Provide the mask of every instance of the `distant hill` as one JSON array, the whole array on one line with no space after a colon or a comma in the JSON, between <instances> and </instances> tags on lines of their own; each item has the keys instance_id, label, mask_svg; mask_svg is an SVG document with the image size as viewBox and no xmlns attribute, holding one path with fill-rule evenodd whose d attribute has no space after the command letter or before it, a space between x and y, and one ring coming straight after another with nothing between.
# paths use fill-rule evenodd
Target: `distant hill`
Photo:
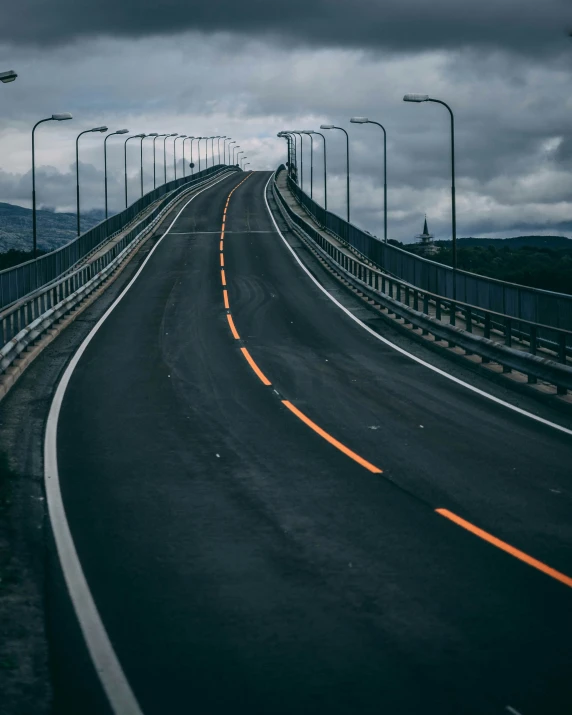
<instances>
[{"instance_id":1,"label":"distant hill","mask_svg":"<svg viewBox=\"0 0 572 715\"><path fill-rule=\"evenodd\" d=\"M460 247L482 247L491 246L500 249L506 246L512 249L516 249L525 247L536 248L549 248L555 250L572 249L572 239L561 236L531 236L521 236L503 239L481 238L476 238L470 237L457 239L457 245ZM440 246L446 246L450 244L451 240L439 240L434 243Z\"/></svg>"},{"instance_id":2,"label":"distant hill","mask_svg":"<svg viewBox=\"0 0 572 715\"><path fill-rule=\"evenodd\" d=\"M0 252L4 253L12 249L19 251L29 251L32 246L32 210L20 206L0 202ZM45 251L50 251L58 248L76 237L76 213L58 213L54 211L42 209L37 212L37 224L38 248ZM104 211L100 210L93 210L82 214L81 231L91 228L105 218Z\"/></svg>"}]
</instances>

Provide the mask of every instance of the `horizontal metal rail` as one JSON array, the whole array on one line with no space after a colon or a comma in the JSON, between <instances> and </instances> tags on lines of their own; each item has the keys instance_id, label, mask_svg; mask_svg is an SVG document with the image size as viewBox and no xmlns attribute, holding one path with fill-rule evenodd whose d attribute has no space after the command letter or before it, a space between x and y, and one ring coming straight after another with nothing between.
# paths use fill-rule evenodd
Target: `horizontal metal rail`
<instances>
[{"instance_id":1,"label":"horizontal metal rail","mask_svg":"<svg viewBox=\"0 0 572 715\"><path fill-rule=\"evenodd\" d=\"M513 318L572 331L572 295L558 293L507 282L457 269L455 272L451 267L411 253L401 248L384 242L320 206L301 189L292 178L287 177L288 188L303 208L318 224L342 242L355 249L381 269L413 285L449 299L455 298L485 309L508 315Z\"/></svg>"},{"instance_id":2,"label":"horizontal metal rail","mask_svg":"<svg viewBox=\"0 0 572 715\"><path fill-rule=\"evenodd\" d=\"M515 370L527 375L531 384L541 380L556 386L558 393L563 394L572 387L572 367L567 363L566 345L570 335L569 331L520 320L459 301L454 302L389 275L341 250L320 232L290 208L273 180L272 191L280 211L287 223L306 243L310 242L316 250L332 269L367 297L407 323L420 329L424 335L430 334L452 346L457 345L468 353L479 355L483 362L494 362L500 364L505 372ZM555 353L545 352L545 356L538 354L538 332L540 328L553 332L553 343L559 347ZM514 342L516 324L526 323L528 330L528 351L516 349ZM483 322L483 335L477 335L474 331L477 318ZM503 332L493 330L493 323L503 320ZM460 319L466 324L464 330L455 324ZM435 317L429 314L429 304L434 305Z\"/></svg>"},{"instance_id":3,"label":"horizontal metal rail","mask_svg":"<svg viewBox=\"0 0 572 715\"><path fill-rule=\"evenodd\" d=\"M216 165L194 175L168 182L146 194L123 211L105 220L59 248L37 258L7 269L0 271L0 310L12 304L42 287L51 283L73 268L101 245L115 236L135 221L144 209L161 199L168 201L171 193L186 185L191 185L223 169L225 165Z\"/></svg>"},{"instance_id":4,"label":"horizontal metal rail","mask_svg":"<svg viewBox=\"0 0 572 715\"><path fill-rule=\"evenodd\" d=\"M88 295L98 288L157 225L181 196L218 178L228 172L237 171L234 167L219 167L215 172L209 172L209 176L184 184L170 193L168 203L162 202L144 220L128 232L107 251L92 261L85 264L3 312L0 316L0 374L4 372L38 337Z\"/></svg>"}]
</instances>

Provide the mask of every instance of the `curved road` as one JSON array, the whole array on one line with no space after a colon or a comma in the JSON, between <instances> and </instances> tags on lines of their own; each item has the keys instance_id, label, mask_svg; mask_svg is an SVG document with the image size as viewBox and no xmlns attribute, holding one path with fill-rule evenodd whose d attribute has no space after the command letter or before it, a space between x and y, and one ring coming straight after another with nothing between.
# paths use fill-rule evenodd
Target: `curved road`
<instances>
[{"instance_id":1,"label":"curved road","mask_svg":"<svg viewBox=\"0 0 572 715\"><path fill-rule=\"evenodd\" d=\"M275 228L263 198L269 172L232 175L188 204L129 290L92 339L70 378L57 426L57 456L63 501L77 552L96 605L131 688L144 715L172 713L377 713L515 713L545 715L572 712L571 667L572 541L570 471L572 437L507 409L425 368L376 339L335 305L302 269ZM383 323L365 311L359 316L383 333ZM305 253L292 236L286 236L297 254Z\"/></svg>"}]
</instances>

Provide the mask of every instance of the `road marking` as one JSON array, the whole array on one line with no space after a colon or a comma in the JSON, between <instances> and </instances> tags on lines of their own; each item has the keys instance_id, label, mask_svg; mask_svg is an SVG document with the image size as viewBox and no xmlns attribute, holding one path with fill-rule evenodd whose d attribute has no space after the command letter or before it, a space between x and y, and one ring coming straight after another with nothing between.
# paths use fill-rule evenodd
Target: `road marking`
<instances>
[{"instance_id":1,"label":"road marking","mask_svg":"<svg viewBox=\"0 0 572 715\"><path fill-rule=\"evenodd\" d=\"M513 715L522 715L518 711L510 706L506 706L505 710Z\"/></svg>"},{"instance_id":2,"label":"road marking","mask_svg":"<svg viewBox=\"0 0 572 715\"><path fill-rule=\"evenodd\" d=\"M226 283L225 273L224 269L221 269L221 281L223 286L224 286L228 285Z\"/></svg>"},{"instance_id":3,"label":"road marking","mask_svg":"<svg viewBox=\"0 0 572 715\"><path fill-rule=\"evenodd\" d=\"M299 410L292 403L287 400L282 400L282 404L286 406L290 411L315 432L339 450L365 468L370 472L379 474L383 473L382 470L361 457L357 454L341 443L311 420Z\"/></svg>"},{"instance_id":4,"label":"road marking","mask_svg":"<svg viewBox=\"0 0 572 715\"><path fill-rule=\"evenodd\" d=\"M225 309L229 309L229 305L228 294L226 289L223 290L223 295L224 305Z\"/></svg>"},{"instance_id":5,"label":"road marking","mask_svg":"<svg viewBox=\"0 0 572 715\"><path fill-rule=\"evenodd\" d=\"M311 273L302 262L288 243L279 228L270 209L266 196L267 187L272 178L272 174L264 188L263 195L267 210L274 225L276 231L298 264L314 284L339 308L352 320L359 325L376 339L421 365L455 383L465 388L515 412L566 434L572 435L572 430L526 411L476 387L456 377L412 354L380 335L354 315L330 294Z\"/></svg>"},{"instance_id":6,"label":"road marking","mask_svg":"<svg viewBox=\"0 0 572 715\"><path fill-rule=\"evenodd\" d=\"M221 267L224 267L224 253L223 255L222 250L221 248L220 259L220 263Z\"/></svg>"},{"instance_id":7,"label":"road marking","mask_svg":"<svg viewBox=\"0 0 572 715\"><path fill-rule=\"evenodd\" d=\"M263 383L264 385L269 386L272 384L266 377L257 365L246 348L242 346L241 351L252 369L259 378Z\"/></svg>"},{"instance_id":8,"label":"road marking","mask_svg":"<svg viewBox=\"0 0 572 715\"><path fill-rule=\"evenodd\" d=\"M224 234L221 234L220 247L219 251L220 250L222 253L223 249L223 238Z\"/></svg>"},{"instance_id":9,"label":"road marking","mask_svg":"<svg viewBox=\"0 0 572 715\"><path fill-rule=\"evenodd\" d=\"M542 562L511 546L507 543L497 538L485 531L477 527L446 509L438 508L435 512L448 519L466 530L536 569L572 588L572 578L571 578L548 566Z\"/></svg>"},{"instance_id":10,"label":"road marking","mask_svg":"<svg viewBox=\"0 0 572 715\"><path fill-rule=\"evenodd\" d=\"M237 331L232 317L230 313L227 313L227 318L233 337L238 340L240 337Z\"/></svg>"},{"instance_id":11,"label":"road marking","mask_svg":"<svg viewBox=\"0 0 572 715\"><path fill-rule=\"evenodd\" d=\"M88 334L68 364L58 385L48 414L44 443L44 478L49 517L59 559L69 595L96 673L102 685L114 715L144 715L121 667L98 611L80 562L67 519L61 491L57 455L57 431L59 416L65 393L75 368L90 343L103 324L135 282L162 241L169 233L183 211L199 194L229 177L225 176L193 195L179 211L165 232L153 247L131 280Z\"/></svg>"}]
</instances>

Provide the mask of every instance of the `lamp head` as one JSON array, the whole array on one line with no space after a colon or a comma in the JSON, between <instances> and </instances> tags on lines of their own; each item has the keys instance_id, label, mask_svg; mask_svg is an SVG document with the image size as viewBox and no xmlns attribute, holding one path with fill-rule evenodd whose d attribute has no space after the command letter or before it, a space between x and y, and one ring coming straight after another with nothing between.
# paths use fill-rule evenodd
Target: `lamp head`
<instances>
[{"instance_id":1,"label":"lamp head","mask_svg":"<svg viewBox=\"0 0 572 715\"><path fill-rule=\"evenodd\" d=\"M9 83L14 81L17 77L18 76L14 70L8 70L10 71L1 72L0 75L0 81L3 83Z\"/></svg>"},{"instance_id":2,"label":"lamp head","mask_svg":"<svg viewBox=\"0 0 572 715\"><path fill-rule=\"evenodd\" d=\"M172 134L168 134L167 136L178 136L178 133L170 133Z\"/></svg>"},{"instance_id":3,"label":"lamp head","mask_svg":"<svg viewBox=\"0 0 572 715\"><path fill-rule=\"evenodd\" d=\"M117 131L116 130L115 134L125 134L129 132L129 130L127 129L122 129Z\"/></svg>"},{"instance_id":4,"label":"lamp head","mask_svg":"<svg viewBox=\"0 0 572 715\"><path fill-rule=\"evenodd\" d=\"M51 119L54 120L59 121L70 120L73 118L71 113L62 113L52 114L52 115Z\"/></svg>"},{"instance_id":5,"label":"lamp head","mask_svg":"<svg viewBox=\"0 0 572 715\"><path fill-rule=\"evenodd\" d=\"M145 136L150 137L156 137L160 135L157 133L150 133Z\"/></svg>"},{"instance_id":6,"label":"lamp head","mask_svg":"<svg viewBox=\"0 0 572 715\"><path fill-rule=\"evenodd\" d=\"M323 129L333 129L334 127L334 125L328 124L327 124L320 125L320 128Z\"/></svg>"},{"instance_id":7,"label":"lamp head","mask_svg":"<svg viewBox=\"0 0 572 715\"><path fill-rule=\"evenodd\" d=\"M179 138L184 138L188 135L181 134L183 135L179 135L178 134Z\"/></svg>"},{"instance_id":8,"label":"lamp head","mask_svg":"<svg viewBox=\"0 0 572 715\"><path fill-rule=\"evenodd\" d=\"M102 132L100 133L106 132L108 131L108 127L104 126L99 126L101 127L96 127L88 131L95 132Z\"/></svg>"},{"instance_id":9,"label":"lamp head","mask_svg":"<svg viewBox=\"0 0 572 715\"><path fill-rule=\"evenodd\" d=\"M410 102L423 102L428 100L429 99L429 95L423 94L407 94L403 96L403 101Z\"/></svg>"},{"instance_id":10,"label":"lamp head","mask_svg":"<svg viewBox=\"0 0 572 715\"><path fill-rule=\"evenodd\" d=\"M369 119L365 117L352 117L350 120L351 123L357 123L361 124L365 123L369 123Z\"/></svg>"}]
</instances>

